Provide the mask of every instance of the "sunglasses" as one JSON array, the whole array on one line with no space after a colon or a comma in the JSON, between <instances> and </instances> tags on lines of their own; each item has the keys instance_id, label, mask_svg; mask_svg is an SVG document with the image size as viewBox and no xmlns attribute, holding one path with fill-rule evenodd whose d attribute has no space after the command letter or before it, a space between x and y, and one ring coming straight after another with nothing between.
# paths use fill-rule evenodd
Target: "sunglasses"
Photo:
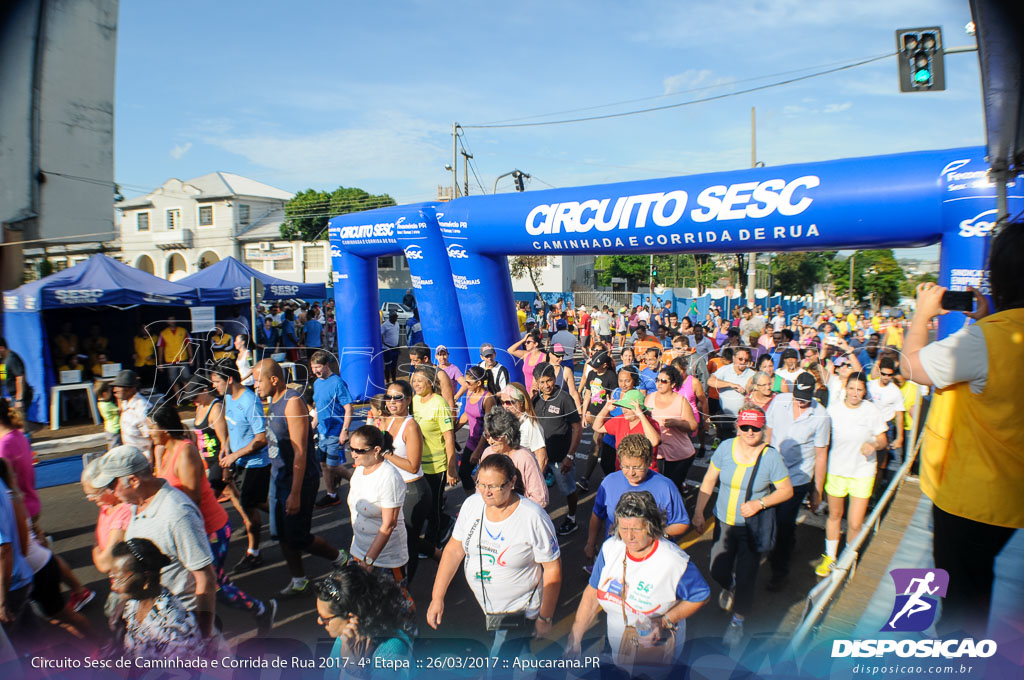
<instances>
[{"instance_id":1,"label":"sunglasses","mask_svg":"<svg viewBox=\"0 0 1024 680\"><path fill-rule=\"evenodd\" d=\"M502 405L505 406L515 405L519 403L518 401L510 399L508 400L503 399L501 402Z\"/></svg>"},{"instance_id":2,"label":"sunglasses","mask_svg":"<svg viewBox=\"0 0 1024 680\"><path fill-rule=\"evenodd\" d=\"M390 401L394 402L401 401L405 399L405 394L386 394L384 398L386 401Z\"/></svg>"},{"instance_id":3,"label":"sunglasses","mask_svg":"<svg viewBox=\"0 0 1024 680\"><path fill-rule=\"evenodd\" d=\"M672 380L664 378L663 378L660 378L656 379L656 382L660 384L670 384Z\"/></svg>"},{"instance_id":4,"label":"sunglasses","mask_svg":"<svg viewBox=\"0 0 1024 680\"><path fill-rule=\"evenodd\" d=\"M355 455L365 455L370 453L377 447L359 448L350 445L349 451Z\"/></svg>"},{"instance_id":5,"label":"sunglasses","mask_svg":"<svg viewBox=\"0 0 1024 680\"><path fill-rule=\"evenodd\" d=\"M320 625L325 626L331 621L338 618L342 618L341 615L330 616L326 618L318 615L317 620Z\"/></svg>"},{"instance_id":6,"label":"sunglasses","mask_svg":"<svg viewBox=\"0 0 1024 680\"><path fill-rule=\"evenodd\" d=\"M762 428L751 425L742 425L738 427L740 431L749 433L750 432L756 432L758 433L762 431Z\"/></svg>"},{"instance_id":7,"label":"sunglasses","mask_svg":"<svg viewBox=\"0 0 1024 680\"><path fill-rule=\"evenodd\" d=\"M896 374L892 372L880 372L881 377L882 376L888 377L892 377Z\"/></svg>"}]
</instances>

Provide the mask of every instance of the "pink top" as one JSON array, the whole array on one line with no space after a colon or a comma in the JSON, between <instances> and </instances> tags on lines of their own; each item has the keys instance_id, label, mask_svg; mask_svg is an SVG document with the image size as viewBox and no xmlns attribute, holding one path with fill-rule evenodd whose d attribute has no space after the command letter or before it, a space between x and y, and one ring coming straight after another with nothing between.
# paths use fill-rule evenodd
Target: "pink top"
<instances>
[{"instance_id":1,"label":"pink top","mask_svg":"<svg viewBox=\"0 0 1024 680\"><path fill-rule=\"evenodd\" d=\"M34 517L40 513L41 504L35 488L35 475L30 444L21 430L15 429L9 432L0 439L0 457L6 460L16 475L19 488L22 494L26 509L30 517Z\"/></svg>"},{"instance_id":2,"label":"pink top","mask_svg":"<svg viewBox=\"0 0 1024 680\"><path fill-rule=\"evenodd\" d=\"M533 453L524 448L520 448L507 454L512 460L523 478L526 498L545 508L549 501L548 489L536 458ZM486 447L481 456L481 460L495 453L491 447Z\"/></svg>"},{"instance_id":3,"label":"pink top","mask_svg":"<svg viewBox=\"0 0 1024 680\"><path fill-rule=\"evenodd\" d=\"M660 427L661 443L658 448L660 455L667 461L684 460L691 457L696 453L688 432L664 425L667 418L681 418L683 413L683 396L676 393L668 406L664 408L657 408L656 403L656 393L649 394L645 401L646 406L652 410L652 418Z\"/></svg>"},{"instance_id":4,"label":"pink top","mask_svg":"<svg viewBox=\"0 0 1024 680\"><path fill-rule=\"evenodd\" d=\"M533 371L536 366L543 361L546 355L542 352L538 351L530 351L524 358L523 362L524 384L529 394L532 390L533 378ZM534 357L533 361L530 359L531 353Z\"/></svg>"},{"instance_id":5,"label":"pink top","mask_svg":"<svg viewBox=\"0 0 1024 680\"><path fill-rule=\"evenodd\" d=\"M198 508L203 518L206 534L214 534L227 524L229 520L227 513L216 499L206 475L202 474L200 478L200 501ZM183 482L176 476L175 468L183 447L189 446L189 442L181 440L172 442L170 447L166 448L161 463L161 468L156 474L167 481L170 485L186 494Z\"/></svg>"},{"instance_id":6,"label":"pink top","mask_svg":"<svg viewBox=\"0 0 1024 680\"><path fill-rule=\"evenodd\" d=\"M130 521L132 505L125 503L120 503L115 506L104 506L100 510L95 533L96 537L96 544L101 551L106 549L110 531L117 529L122 531L126 530Z\"/></svg>"},{"instance_id":7,"label":"pink top","mask_svg":"<svg viewBox=\"0 0 1024 680\"><path fill-rule=\"evenodd\" d=\"M701 415L697 405L697 400L693 386L694 376L688 375L681 386L675 390L676 393L684 396L690 404L698 424L700 423Z\"/></svg>"}]
</instances>

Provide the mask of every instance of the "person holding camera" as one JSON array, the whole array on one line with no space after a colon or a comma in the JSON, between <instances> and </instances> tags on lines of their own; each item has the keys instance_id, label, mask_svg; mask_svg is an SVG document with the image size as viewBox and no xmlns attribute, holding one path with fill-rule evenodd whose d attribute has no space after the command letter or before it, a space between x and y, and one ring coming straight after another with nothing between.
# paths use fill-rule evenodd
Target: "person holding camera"
<instances>
[{"instance_id":1,"label":"person holding camera","mask_svg":"<svg viewBox=\"0 0 1024 680\"><path fill-rule=\"evenodd\" d=\"M529 652L529 637L546 637L550 635L562 578L559 546L553 523L543 508L523 496L524 490L522 479L512 459L504 454L495 454L481 460L476 480L477 493L466 499L459 513L452 536L445 548L438 568L426 617L428 625L436 630L441 623L445 608L444 597L459 565L463 562L466 579L485 615L487 630L495 633L491 655L510 659Z\"/></svg>"},{"instance_id":2,"label":"person holding camera","mask_svg":"<svg viewBox=\"0 0 1024 680\"><path fill-rule=\"evenodd\" d=\"M918 285L916 309L906 336L900 370L910 381L937 388L923 435L921 489L933 502L933 555L935 566L949 572L949 585L943 604L939 633L963 630L977 637L985 635L992 596L995 560L1017 529L1024 527L1024 507L1019 496L1024 484L1024 421L1019 417L1024 403L1020 387L1024 378L1024 362L1020 361L1024 322L1024 222L1005 223L990 243L989 281L995 314L980 291L972 287L977 308L965 314L976 322L937 342L928 343L928 328L933 318L947 313L950 306L944 303L946 288L930 282Z\"/></svg>"}]
</instances>

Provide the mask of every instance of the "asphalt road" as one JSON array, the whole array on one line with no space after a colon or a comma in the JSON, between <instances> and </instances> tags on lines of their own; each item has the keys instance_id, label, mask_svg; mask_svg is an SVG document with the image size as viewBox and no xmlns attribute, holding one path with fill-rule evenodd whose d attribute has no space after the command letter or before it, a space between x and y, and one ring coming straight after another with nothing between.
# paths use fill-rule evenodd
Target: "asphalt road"
<instances>
[{"instance_id":1,"label":"asphalt road","mask_svg":"<svg viewBox=\"0 0 1024 680\"><path fill-rule=\"evenodd\" d=\"M97 592L97 599L83 611L98 626L103 626L102 603L110 587L93 566L90 558L97 508L85 498L77 484L41 489L42 525L52 537L55 551L65 559L81 580ZM461 573L455 576L447 596L444 622L437 632L426 626L424 616L429 602L436 564L424 559L410 589L416 603L420 634L417 650L421 657L427 654L466 656L484 654L489 647L489 636L484 630L484 618ZM823 519L802 511L790 581L786 592L772 593L764 589L770 573L766 565L761 569L754 612L747 621L747 633L760 637L773 637L785 631L799 615L808 591L818 582L809 564L823 551ZM280 607L271 640L247 642L256 632L252 616L217 604L223 632L232 643L241 643L238 655L249 656L274 647L287 656L327 655L331 642L317 623L312 594L301 598L279 599ZM588 578L583 552L594 495L593 491L582 496L577 517L580 529L561 540L563 582L555 617L555 645L546 645L546 654L559 654ZM275 597L289 580L277 543L271 543L264 524L264 567L234 579L242 589L259 598ZM716 606L719 587L712 583L712 599L688 621L687 639L707 638L712 645L722 636L730 617ZM336 546L347 548L352 541L347 503L315 511L313 531ZM708 574L711 530L700 536L691 529L680 542L710 582ZM232 507L226 504L234 530L228 562L232 566L242 555L246 544L241 521ZM688 510L693 513L697 485L706 467L706 458L693 464L686 496ZM40 644L50 646L46 654L62 654L71 638L53 630L49 636L39 636ZM564 497L553 487L549 509L557 527L565 513ZM320 558L305 557L307 575L313 578L329 571L329 564ZM454 516L465 495L459 487L448 492L447 511ZM592 643L601 644L603 616L587 637ZM598 469L591 480L591 488L597 490L601 474ZM585 442L577 456L585 454L589 447ZM347 495L347 487L341 487L342 499Z\"/></svg>"}]
</instances>

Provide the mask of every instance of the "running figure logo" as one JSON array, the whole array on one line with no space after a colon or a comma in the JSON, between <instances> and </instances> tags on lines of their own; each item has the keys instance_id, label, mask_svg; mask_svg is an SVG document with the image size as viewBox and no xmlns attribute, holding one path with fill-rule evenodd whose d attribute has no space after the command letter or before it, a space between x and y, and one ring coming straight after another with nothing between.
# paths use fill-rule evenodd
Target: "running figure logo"
<instances>
[{"instance_id":1,"label":"running figure logo","mask_svg":"<svg viewBox=\"0 0 1024 680\"><path fill-rule=\"evenodd\" d=\"M948 573L942 569L894 569L890 573L894 581L897 593L892 611L887 623L881 630L906 632L923 631L933 623L937 612L938 598L946 596L949 579Z\"/></svg>"}]
</instances>

